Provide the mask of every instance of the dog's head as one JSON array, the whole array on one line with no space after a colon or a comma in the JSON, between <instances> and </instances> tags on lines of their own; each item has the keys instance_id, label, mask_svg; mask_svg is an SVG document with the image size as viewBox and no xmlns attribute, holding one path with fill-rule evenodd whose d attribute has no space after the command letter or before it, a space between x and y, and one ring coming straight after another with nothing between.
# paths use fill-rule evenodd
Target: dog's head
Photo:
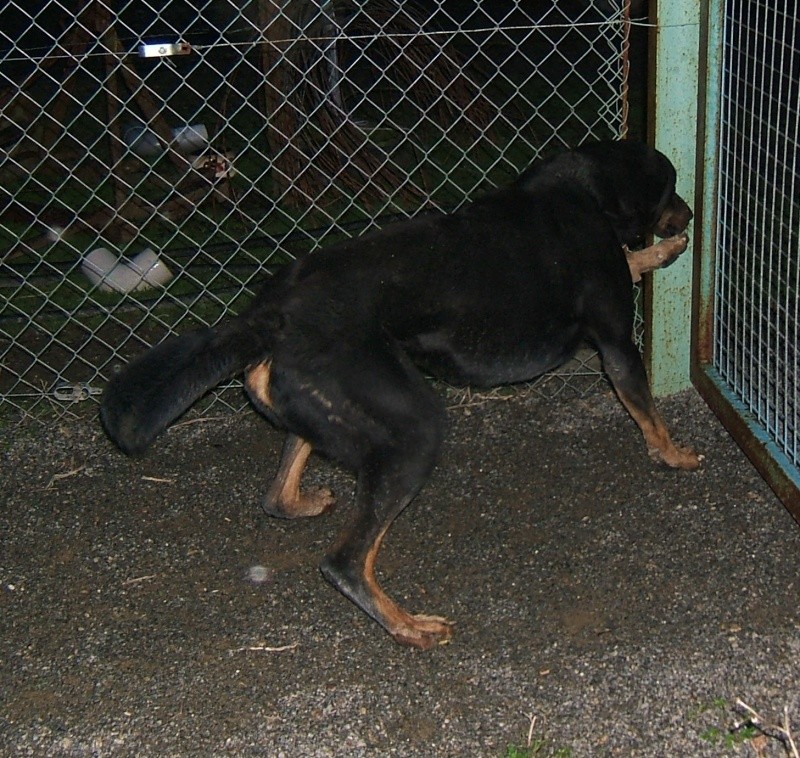
<instances>
[{"instance_id":1,"label":"dog's head","mask_svg":"<svg viewBox=\"0 0 800 758\"><path fill-rule=\"evenodd\" d=\"M639 243L651 233L661 237L668 237L684 232L692 218L692 212L685 201L675 191L676 171L669 159L661 153L640 142L617 141L586 144L574 151L579 157L588 159L591 165L588 183L603 213L610 221L622 243L631 246Z\"/></svg>"}]
</instances>

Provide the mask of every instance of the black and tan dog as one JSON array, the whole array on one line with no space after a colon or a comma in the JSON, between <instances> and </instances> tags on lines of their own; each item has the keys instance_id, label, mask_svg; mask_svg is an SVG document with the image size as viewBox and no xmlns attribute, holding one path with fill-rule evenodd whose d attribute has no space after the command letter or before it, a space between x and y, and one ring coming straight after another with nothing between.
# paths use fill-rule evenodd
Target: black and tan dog
<instances>
[{"instance_id":1,"label":"black and tan dog","mask_svg":"<svg viewBox=\"0 0 800 758\"><path fill-rule=\"evenodd\" d=\"M265 416L288 433L279 471L266 499L268 511L285 518L323 514L334 502L329 492L300 493L300 478L312 448L357 474L356 516L321 564L323 573L336 587L402 643L425 649L452 636L452 624L440 617L409 614L386 595L376 581L374 561L389 524L418 493L434 465L443 438L444 407L422 373L456 384L488 386L529 380L566 362L584 339L596 344L617 394L642 431L651 455L672 467L695 469L699 459L691 449L674 446L655 407L640 356L632 340L634 309L631 281L674 260L688 245L684 231L693 214L675 191L675 170L665 156L639 143L593 143L536 163L513 184L451 214L428 215L313 253L289 266L272 278L244 315L162 342L127 367L109 383L100 414L110 437L127 453L141 453L165 427L211 387L243 370L250 399ZM639 252L628 251L651 233L667 239Z\"/></svg>"}]
</instances>

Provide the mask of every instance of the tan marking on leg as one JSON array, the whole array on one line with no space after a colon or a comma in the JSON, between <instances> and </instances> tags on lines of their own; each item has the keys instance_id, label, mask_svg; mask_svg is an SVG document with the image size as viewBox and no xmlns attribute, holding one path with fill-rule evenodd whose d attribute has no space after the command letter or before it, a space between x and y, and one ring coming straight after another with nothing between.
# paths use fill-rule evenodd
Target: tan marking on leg
<instances>
[{"instance_id":1,"label":"tan marking on leg","mask_svg":"<svg viewBox=\"0 0 800 758\"><path fill-rule=\"evenodd\" d=\"M638 251L630 251L627 246L623 246L630 271L633 284L639 282L644 274L665 266L672 262L688 248L688 235L683 233L666 239L661 240L655 244Z\"/></svg>"},{"instance_id":2,"label":"tan marking on leg","mask_svg":"<svg viewBox=\"0 0 800 758\"><path fill-rule=\"evenodd\" d=\"M335 504L335 499L330 490L322 489L301 492L300 484L303 473L312 449L311 444L298 436L290 434L285 443L278 472L267 493L264 506L269 514L284 518L306 517L319 515L331 509Z\"/></svg>"},{"instance_id":3,"label":"tan marking on leg","mask_svg":"<svg viewBox=\"0 0 800 758\"><path fill-rule=\"evenodd\" d=\"M268 408L272 407L269 385L271 377L271 361L265 361L247 370L245 378L245 385L251 396Z\"/></svg>"},{"instance_id":4,"label":"tan marking on leg","mask_svg":"<svg viewBox=\"0 0 800 758\"><path fill-rule=\"evenodd\" d=\"M676 446L672 441L664 421L656 409L652 408L649 413L641 410L635 405L623 394L619 394L620 399L643 433L650 457L654 460L659 460L674 468L689 470L697 469L700 465L700 458L692 448Z\"/></svg>"},{"instance_id":5,"label":"tan marking on leg","mask_svg":"<svg viewBox=\"0 0 800 758\"><path fill-rule=\"evenodd\" d=\"M376 610L380 615L379 621L399 644L426 650L438 644L445 644L451 639L453 632L453 623L442 617L421 614L413 615L407 612L387 596L378 583L374 573L376 557L387 529L385 528L378 536L368 552L365 560L363 572L365 583L374 601Z\"/></svg>"}]
</instances>

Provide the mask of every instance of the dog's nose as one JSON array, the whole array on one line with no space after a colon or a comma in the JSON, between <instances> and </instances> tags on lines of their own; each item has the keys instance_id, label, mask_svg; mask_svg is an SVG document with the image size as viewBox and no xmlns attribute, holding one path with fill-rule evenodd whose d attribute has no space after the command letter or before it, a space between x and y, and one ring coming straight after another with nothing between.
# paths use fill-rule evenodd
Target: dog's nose
<instances>
[{"instance_id":1,"label":"dog's nose","mask_svg":"<svg viewBox=\"0 0 800 758\"><path fill-rule=\"evenodd\" d=\"M690 208L684 204L684 207L677 212L670 214L666 221L664 228L667 237L682 233L687 228L693 217L693 214Z\"/></svg>"},{"instance_id":2,"label":"dog's nose","mask_svg":"<svg viewBox=\"0 0 800 758\"><path fill-rule=\"evenodd\" d=\"M674 236L682 232L687 227L684 225L673 223L669 223L666 228L666 236L669 237Z\"/></svg>"}]
</instances>

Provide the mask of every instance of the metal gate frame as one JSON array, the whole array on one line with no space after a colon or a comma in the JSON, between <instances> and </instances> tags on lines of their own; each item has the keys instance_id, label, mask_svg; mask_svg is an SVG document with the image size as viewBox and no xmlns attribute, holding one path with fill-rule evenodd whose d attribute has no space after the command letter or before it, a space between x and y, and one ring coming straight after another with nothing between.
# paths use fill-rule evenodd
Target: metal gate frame
<instances>
[{"instance_id":1,"label":"metal gate frame","mask_svg":"<svg viewBox=\"0 0 800 758\"><path fill-rule=\"evenodd\" d=\"M700 393L794 517L800 524L800 472L795 461L787 454L768 424L752 405L745 402L744 393L727 380L715 362L714 342L718 301L716 294L718 268L722 264L718 246L722 244L719 212L721 153L723 148L722 111L722 91L724 66L725 0L712 0L704 4L701 28L701 58L700 117L698 138L696 227L697 231L693 301L693 336L691 378ZM795 425L798 397L788 399L788 408L794 408ZM789 386L789 391L797 392L797 376Z\"/></svg>"}]
</instances>

